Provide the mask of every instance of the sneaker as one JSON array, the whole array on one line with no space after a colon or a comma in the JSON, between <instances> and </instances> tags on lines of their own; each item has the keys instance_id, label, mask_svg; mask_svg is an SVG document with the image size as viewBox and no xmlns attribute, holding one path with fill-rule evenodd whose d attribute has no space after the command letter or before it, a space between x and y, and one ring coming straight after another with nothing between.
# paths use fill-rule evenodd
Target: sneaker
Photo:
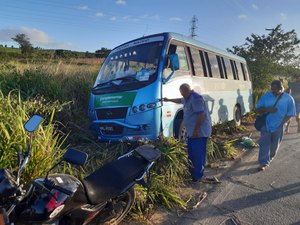
<instances>
[{"instance_id":1,"label":"sneaker","mask_svg":"<svg viewBox=\"0 0 300 225\"><path fill-rule=\"evenodd\" d=\"M258 167L258 171L263 171L269 166L267 165L262 165Z\"/></svg>"},{"instance_id":2,"label":"sneaker","mask_svg":"<svg viewBox=\"0 0 300 225\"><path fill-rule=\"evenodd\" d=\"M193 183L198 183L202 180L200 179L194 179L193 177L192 182Z\"/></svg>"}]
</instances>

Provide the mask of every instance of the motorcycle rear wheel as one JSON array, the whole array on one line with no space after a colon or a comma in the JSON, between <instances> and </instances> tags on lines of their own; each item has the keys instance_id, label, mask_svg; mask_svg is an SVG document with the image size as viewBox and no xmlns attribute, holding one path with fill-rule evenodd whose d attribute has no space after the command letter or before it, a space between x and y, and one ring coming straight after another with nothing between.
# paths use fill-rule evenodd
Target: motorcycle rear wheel
<instances>
[{"instance_id":1,"label":"motorcycle rear wheel","mask_svg":"<svg viewBox=\"0 0 300 225\"><path fill-rule=\"evenodd\" d=\"M99 215L94 218L89 224L92 225L116 225L120 223L126 216L132 207L134 203L135 199L135 192L133 188L131 188L131 189L119 196L113 199L112 198L113 209L113 213L111 209L107 208L103 209L103 211L99 213Z\"/></svg>"}]
</instances>

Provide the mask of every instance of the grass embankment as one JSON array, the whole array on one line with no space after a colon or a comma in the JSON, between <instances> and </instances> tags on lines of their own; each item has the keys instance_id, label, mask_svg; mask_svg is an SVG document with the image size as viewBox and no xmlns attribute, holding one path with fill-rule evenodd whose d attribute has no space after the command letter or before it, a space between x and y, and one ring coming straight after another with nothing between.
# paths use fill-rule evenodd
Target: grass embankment
<instances>
[{"instance_id":1,"label":"grass embankment","mask_svg":"<svg viewBox=\"0 0 300 225\"><path fill-rule=\"evenodd\" d=\"M72 146L89 153L89 160L85 168L79 168L70 170L68 166L61 168L79 177L83 177L87 174L135 146L129 143L105 144L93 141L93 137L88 128L87 112L90 90L97 74L101 62L97 59L70 59L66 61L54 59L43 59L35 60L31 59L25 61L13 61L0 64L0 101L2 105L0 109L1 128L0 133L0 167L7 167L16 171L15 152L14 147L19 151L25 151L26 147L28 134L24 131L23 125L30 115L37 113L45 117L44 127L39 127L34 144L34 155L26 172L25 180L29 180L43 175L63 153L68 146ZM151 172L148 188L137 186L138 196L135 211L142 212L158 204L169 208L176 207L185 207L186 203L180 196L180 192L178 188L187 177L188 167L187 153L184 145L173 138L161 138L153 143L162 151L162 156ZM235 152L232 142L220 141L216 138L212 138L209 143L208 152L208 160L215 160L226 157L235 157ZM230 126L228 129L237 129Z\"/></svg>"}]
</instances>

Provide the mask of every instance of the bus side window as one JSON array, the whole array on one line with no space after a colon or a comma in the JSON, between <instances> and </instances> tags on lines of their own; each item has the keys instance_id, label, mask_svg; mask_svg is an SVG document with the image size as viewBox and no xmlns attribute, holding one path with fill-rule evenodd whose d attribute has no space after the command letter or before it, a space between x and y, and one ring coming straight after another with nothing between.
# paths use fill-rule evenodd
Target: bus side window
<instances>
[{"instance_id":1,"label":"bus side window","mask_svg":"<svg viewBox=\"0 0 300 225\"><path fill-rule=\"evenodd\" d=\"M200 50L199 52L202 64L203 71L204 77L208 77L208 74L206 65L204 56L203 51Z\"/></svg>"},{"instance_id":2,"label":"bus side window","mask_svg":"<svg viewBox=\"0 0 300 225\"><path fill-rule=\"evenodd\" d=\"M219 70L220 76L223 80L225 78L225 74L223 66L221 61L221 57L217 55L216 57L217 59Z\"/></svg>"},{"instance_id":3,"label":"bus side window","mask_svg":"<svg viewBox=\"0 0 300 225\"><path fill-rule=\"evenodd\" d=\"M179 69L175 71L173 76L171 77L176 77L178 76L190 74L189 67L188 63L187 58L186 52L184 47L179 45L176 45L172 43L169 48L168 53L169 54L167 55L176 53L178 55L179 63ZM166 67L164 70L164 75L163 75L165 78L172 72L170 68L169 67L169 63L168 61L165 63Z\"/></svg>"},{"instance_id":4,"label":"bus side window","mask_svg":"<svg viewBox=\"0 0 300 225\"><path fill-rule=\"evenodd\" d=\"M230 61L233 73L234 79L235 80L239 80L238 72L235 61L231 60Z\"/></svg>"},{"instance_id":5,"label":"bus side window","mask_svg":"<svg viewBox=\"0 0 300 225\"><path fill-rule=\"evenodd\" d=\"M246 81L250 80L248 78L248 74L246 74L246 72L245 67L243 63L240 63L240 64L242 71L245 82Z\"/></svg>"},{"instance_id":6,"label":"bus side window","mask_svg":"<svg viewBox=\"0 0 300 225\"><path fill-rule=\"evenodd\" d=\"M236 70L237 68L238 73L237 73L240 80L246 80L245 77L244 73L243 75L242 67L240 62L235 62Z\"/></svg>"},{"instance_id":7,"label":"bus side window","mask_svg":"<svg viewBox=\"0 0 300 225\"><path fill-rule=\"evenodd\" d=\"M216 78L220 78L220 72L218 64L217 57L215 54L209 53L208 54L210 65L211 67L212 77Z\"/></svg>"},{"instance_id":8,"label":"bus side window","mask_svg":"<svg viewBox=\"0 0 300 225\"><path fill-rule=\"evenodd\" d=\"M179 70L189 70L187 59L186 53L184 47L182 46L177 46L176 52L178 56L179 60Z\"/></svg>"},{"instance_id":9,"label":"bus side window","mask_svg":"<svg viewBox=\"0 0 300 225\"><path fill-rule=\"evenodd\" d=\"M206 64L207 65L209 77L212 77L212 71L210 62L209 57L207 52L204 52Z\"/></svg>"},{"instance_id":10,"label":"bus side window","mask_svg":"<svg viewBox=\"0 0 300 225\"><path fill-rule=\"evenodd\" d=\"M227 70L225 64L224 59L225 58L221 57L222 65L224 71L225 79L228 79Z\"/></svg>"},{"instance_id":11,"label":"bus side window","mask_svg":"<svg viewBox=\"0 0 300 225\"><path fill-rule=\"evenodd\" d=\"M196 76L200 76L202 77L204 76L204 72L203 63L200 56L199 51L199 50L194 48L190 48L192 60L194 68L195 74ZM205 71L206 73L206 70Z\"/></svg>"},{"instance_id":12,"label":"bus side window","mask_svg":"<svg viewBox=\"0 0 300 225\"><path fill-rule=\"evenodd\" d=\"M231 61L229 59L225 58L224 61L227 74L227 78L232 80L234 79L232 66L231 65Z\"/></svg>"}]
</instances>

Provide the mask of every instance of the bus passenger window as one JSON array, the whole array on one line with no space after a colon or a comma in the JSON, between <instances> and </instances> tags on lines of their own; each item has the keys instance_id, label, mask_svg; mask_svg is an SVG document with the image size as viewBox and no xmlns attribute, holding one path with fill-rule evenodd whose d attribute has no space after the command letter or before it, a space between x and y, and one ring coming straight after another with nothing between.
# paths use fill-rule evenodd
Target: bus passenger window
<instances>
[{"instance_id":1,"label":"bus passenger window","mask_svg":"<svg viewBox=\"0 0 300 225\"><path fill-rule=\"evenodd\" d=\"M203 53L203 51L199 50L201 51L199 51L202 64L203 71L204 77L207 77L208 76L207 69L204 56Z\"/></svg>"},{"instance_id":2,"label":"bus passenger window","mask_svg":"<svg viewBox=\"0 0 300 225\"><path fill-rule=\"evenodd\" d=\"M220 78L220 72L218 64L217 58L215 54L208 53L209 60L211 68L212 73L212 77L216 78Z\"/></svg>"},{"instance_id":3,"label":"bus passenger window","mask_svg":"<svg viewBox=\"0 0 300 225\"><path fill-rule=\"evenodd\" d=\"M218 64L219 70L220 75L223 80L225 77L224 70L221 60L220 56L216 56Z\"/></svg>"},{"instance_id":4,"label":"bus passenger window","mask_svg":"<svg viewBox=\"0 0 300 225\"><path fill-rule=\"evenodd\" d=\"M203 65L199 52L199 50L192 48L190 48L193 64L195 72L196 77L197 76L201 76L202 77L204 76L204 72Z\"/></svg>"},{"instance_id":5,"label":"bus passenger window","mask_svg":"<svg viewBox=\"0 0 300 225\"><path fill-rule=\"evenodd\" d=\"M224 62L226 70L227 76L228 79L232 80L234 79L233 72L231 64L231 61L229 59L225 58L224 58Z\"/></svg>"},{"instance_id":6,"label":"bus passenger window","mask_svg":"<svg viewBox=\"0 0 300 225\"><path fill-rule=\"evenodd\" d=\"M224 59L225 58L221 57L222 65L224 71L225 79L228 79L227 70L225 64Z\"/></svg>"},{"instance_id":7,"label":"bus passenger window","mask_svg":"<svg viewBox=\"0 0 300 225\"><path fill-rule=\"evenodd\" d=\"M238 71L236 66L236 62L232 60L230 60L231 65L233 73L234 79L235 80L239 80Z\"/></svg>"},{"instance_id":8,"label":"bus passenger window","mask_svg":"<svg viewBox=\"0 0 300 225\"><path fill-rule=\"evenodd\" d=\"M212 77L212 71L210 62L209 57L207 52L204 52L206 63L208 70L209 77Z\"/></svg>"},{"instance_id":9,"label":"bus passenger window","mask_svg":"<svg viewBox=\"0 0 300 225\"><path fill-rule=\"evenodd\" d=\"M190 74L187 58L185 50L186 49L182 46L177 46L173 44L171 44L168 51L168 55L176 53L178 55L179 63L179 70L176 70L173 75L172 78L182 75L185 75ZM167 56L167 60L165 64L165 68L163 73L163 77L165 78L169 75L170 75L172 71L170 67L169 69L169 63L170 63L168 58Z\"/></svg>"},{"instance_id":10,"label":"bus passenger window","mask_svg":"<svg viewBox=\"0 0 300 225\"><path fill-rule=\"evenodd\" d=\"M241 64L240 62L235 62L236 70L239 72L237 73L240 80L245 80L245 76L243 77L242 78L243 74Z\"/></svg>"},{"instance_id":11,"label":"bus passenger window","mask_svg":"<svg viewBox=\"0 0 300 225\"><path fill-rule=\"evenodd\" d=\"M182 46L177 46L176 52L178 56L179 60L179 70L189 70L187 60L187 58L184 47Z\"/></svg>"},{"instance_id":12,"label":"bus passenger window","mask_svg":"<svg viewBox=\"0 0 300 225\"><path fill-rule=\"evenodd\" d=\"M243 63L240 63L240 64L242 71L243 76L245 81L249 80L248 79L248 77L246 73L245 68Z\"/></svg>"}]
</instances>

